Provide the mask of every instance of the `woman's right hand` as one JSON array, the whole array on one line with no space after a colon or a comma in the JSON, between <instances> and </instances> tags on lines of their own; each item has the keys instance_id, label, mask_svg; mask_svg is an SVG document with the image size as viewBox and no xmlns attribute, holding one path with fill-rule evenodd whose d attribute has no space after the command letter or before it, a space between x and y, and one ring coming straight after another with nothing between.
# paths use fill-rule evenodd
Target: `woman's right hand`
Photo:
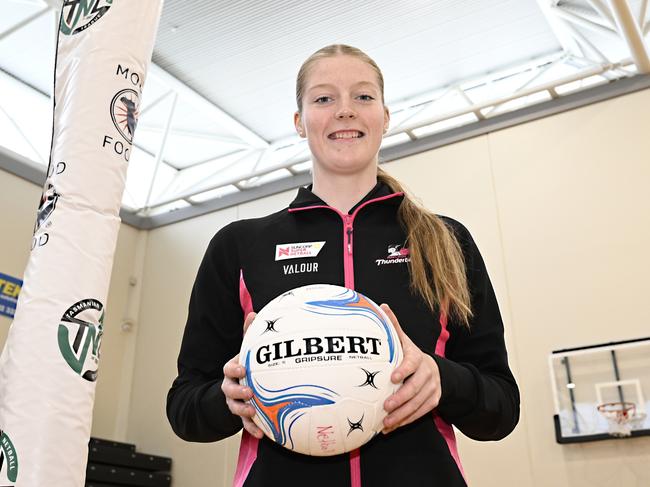
<instances>
[{"instance_id":1,"label":"woman's right hand","mask_svg":"<svg viewBox=\"0 0 650 487\"><path fill-rule=\"evenodd\" d=\"M253 406L245 402L253 397L253 393L251 388L241 385L238 381L246 375L245 368L239 364L239 354L224 365L223 371L224 375L221 388L226 398L226 403L232 413L241 417L244 429L250 434L256 438L261 438L265 435L259 427L253 422L252 418L255 414L255 410ZM257 314L251 311L246 317L244 324L244 335Z\"/></svg>"}]
</instances>

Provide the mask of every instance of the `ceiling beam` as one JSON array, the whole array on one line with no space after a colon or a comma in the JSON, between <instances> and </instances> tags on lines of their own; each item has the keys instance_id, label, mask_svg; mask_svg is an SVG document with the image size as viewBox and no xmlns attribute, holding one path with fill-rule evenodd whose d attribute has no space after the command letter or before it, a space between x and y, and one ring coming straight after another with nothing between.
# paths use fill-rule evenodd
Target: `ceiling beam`
<instances>
[{"instance_id":1,"label":"ceiling beam","mask_svg":"<svg viewBox=\"0 0 650 487\"><path fill-rule=\"evenodd\" d=\"M382 149L379 155L380 161L388 162L431 150L464 140L532 121L635 92L650 89L650 75L638 75L630 78L625 78L584 90L569 94L487 119L420 138L414 141ZM145 217L132 214L132 218L139 220L141 229L151 229L178 222L266 196L298 187L311 182L311 176L308 172L297 176L289 177L252 189L248 189L235 194L225 196L160 215Z\"/></svg>"},{"instance_id":2,"label":"ceiling beam","mask_svg":"<svg viewBox=\"0 0 650 487\"><path fill-rule=\"evenodd\" d=\"M244 142L255 148L267 148L270 144L260 136L227 113L183 82L170 74L159 66L152 62L149 67L148 75L156 77L162 84L178 93L182 103L189 103L213 120L218 123ZM62 3L55 0L43 0L48 6L58 12Z\"/></svg>"},{"instance_id":3,"label":"ceiling beam","mask_svg":"<svg viewBox=\"0 0 650 487\"><path fill-rule=\"evenodd\" d=\"M46 6L40 10L36 12L0 33L0 41L9 36L18 30L24 27L30 23L43 15L51 9Z\"/></svg>"},{"instance_id":4,"label":"ceiling beam","mask_svg":"<svg viewBox=\"0 0 650 487\"><path fill-rule=\"evenodd\" d=\"M610 5L616 24L619 34L627 44L628 47L639 72L645 74L650 74L650 59L648 47L645 42L642 32L642 28L636 20L629 4L626 0L609 0Z\"/></svg>"}]
</instances>

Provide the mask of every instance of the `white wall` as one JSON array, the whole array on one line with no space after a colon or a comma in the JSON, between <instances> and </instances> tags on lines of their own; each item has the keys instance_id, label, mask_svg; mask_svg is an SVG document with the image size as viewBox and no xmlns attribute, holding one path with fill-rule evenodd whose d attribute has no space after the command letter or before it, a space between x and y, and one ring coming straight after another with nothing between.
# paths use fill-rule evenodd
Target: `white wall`
<instances>
[{"instance_id":1,"label":"white wall","mask_svg":"<svg viewBox=\"0 0 650 487\"><path fill-rule=\"evenodd\" d=\"M292 191L150 231L145 262L144 284L138 330L136 361L134 365L134 384L128 438L144 451L172 456L174 463L173 477L175 486L231 485L238 452L239 436L215 444L194 444L185 442L176 437L167 423L165 409L167 392L176 374L176 361L187 314L187 304L195 275L209 241L219 228L234 220L263 214L271 208L282 208L290 202L293 196Z\"/></svg>"}]
</instances>

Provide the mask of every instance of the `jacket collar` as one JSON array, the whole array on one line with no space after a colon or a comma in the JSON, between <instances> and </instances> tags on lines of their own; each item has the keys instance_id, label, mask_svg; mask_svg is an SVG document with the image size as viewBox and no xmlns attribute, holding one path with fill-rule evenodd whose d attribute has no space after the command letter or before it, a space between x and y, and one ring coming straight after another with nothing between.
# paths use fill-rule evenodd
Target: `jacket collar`
<instances>
[{"instance_id":1,"label":"jacket collar","mask_svg":"<svg viewBox=\"0 0 650 487\"><path fill-rule=\"evenodd\" d=\"M394 195L396 196L385 201L394 202L400 204L403 198L403 193L394 193L385 183L378 181L376 185L358 202L347 213L351 214L361 205L367 202L378 198L382 198L388 196ZM311 184L306 187L300 187L296 197L289 206L289 209L293 209L304 208L314 206L330 206L311 191L312 187Z\"/></svg>"}]
</instances>

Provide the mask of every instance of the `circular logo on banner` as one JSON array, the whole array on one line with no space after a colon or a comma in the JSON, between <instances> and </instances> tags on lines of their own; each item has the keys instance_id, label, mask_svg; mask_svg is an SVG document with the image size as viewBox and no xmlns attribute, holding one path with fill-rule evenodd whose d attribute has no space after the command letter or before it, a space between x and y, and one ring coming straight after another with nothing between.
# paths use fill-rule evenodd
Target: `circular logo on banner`
<instances>
[{"instance_id":1,"label":"circular logo on banner","mask_svg":"<svg viewBox=\"0 0 650 487\"><path fill-rule=\"evenodd\" d=\"M128 88L120 91L113 97L110 108L111 116L114 124L118 131L128 143L132 143L133 137L136 127L139 115L139 106L140 100L138 92L133 89Z\"/></svg>"},{"instance_id":2,"label":"circular logo on banner","mask_svg":"<svg viewBox=\"0 0 650 487\"><path fill-rule=\"evenodd\" d=\"M7 482L16 482L18 474L18 459L16 450L6 433L0 430L0 485L5 486Z\"/></svg>"},{"instance_id":3,"label":"circular logo on banner","mask_svg":"<svg viewBox=\"0 0 650 487\"><path fill-rule=\"evenodd\" d=\"M97 380L100 349L103 330L104 313L102 303L91 298L79 301L70 307L62 317L58 329L58 343L62 356L75 373L87 380L93 382Z\"/></svg>"},{"instance_id":4,"label":"circular logo on banner","mask_svg":"<svg viewBox=\"0 0 650 487\"><path fill-rule=\"evenodd\" d=\"M113 0L65 0L63 3L60 25L60 31L66 35L74 35L87 29L100 19L111 7Z\"/></svg>"},{"instance_id":5,"label":"circular logo on banner","mask_svg":"<svg viewBox=\"0 0 650 487\"><path fill-rule=\"evenodd\" d=\"M53 185L47 184L47 189L43 192L38 210L36 223L34 233L36 233L45 223L55 209L60 194L57 193Z\"/></svg>"}]
</instances>

